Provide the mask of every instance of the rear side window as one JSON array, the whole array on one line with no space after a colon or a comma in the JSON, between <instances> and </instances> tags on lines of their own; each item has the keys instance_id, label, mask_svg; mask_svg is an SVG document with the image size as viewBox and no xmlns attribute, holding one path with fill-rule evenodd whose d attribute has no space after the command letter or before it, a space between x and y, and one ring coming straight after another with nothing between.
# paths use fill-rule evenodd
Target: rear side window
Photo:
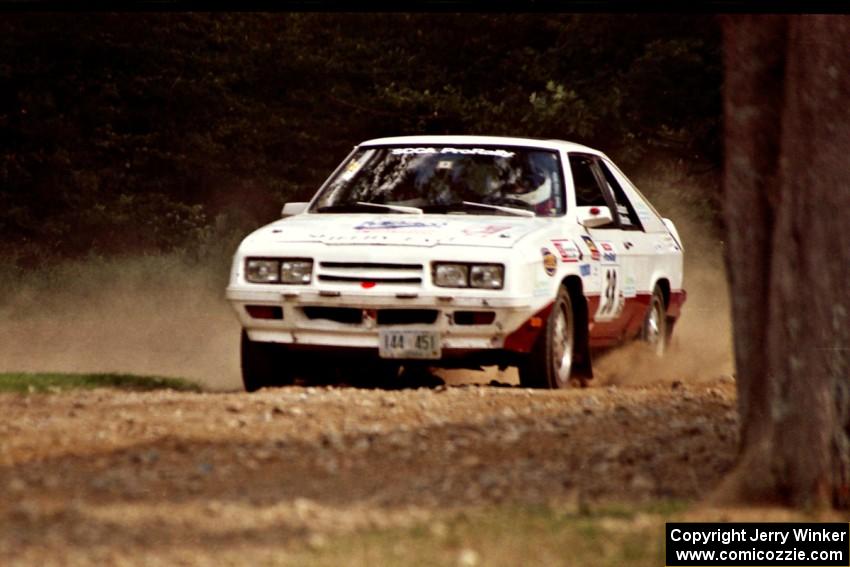
<instances>
[{"instance_id":1,"label":"rear side window","mask_svg":"<svg viewBox=\"0 0 850 567\"><path fill-rule=\"evenodd\" d=\"M620 227L624 230L643 230L640 221L632 205L627 198L622 188L612 173L602 160L597 160L597 164L602 172L603 178L614 196L616 207L616 212L619 219Z\"/></svg>"},{"instance_id":2,"label":"rear side window","mask_svg":"<svg viewBox=\"0 0 850 567\"><path fill-rule=\"evenodd\" d=\"M601 188L593 171L593 162L591 158L580 155L571 155L569 159L575 190L576 202L577 206L608 206Z\"/></svg>"},{"instance_id":3,"label":"rear side window","mask_svg":"<svg viewBox=\"0 0 850 567\"><path fill-rule=\"evenodd\" d=\"M668 231L659 214L645 198L637 188L617 166L616 164L606 160L599 160L604 162L606 166L623 191L628 201L639 220L643 231L650 233L667 233Z\"/></svg>"}]
</instances>

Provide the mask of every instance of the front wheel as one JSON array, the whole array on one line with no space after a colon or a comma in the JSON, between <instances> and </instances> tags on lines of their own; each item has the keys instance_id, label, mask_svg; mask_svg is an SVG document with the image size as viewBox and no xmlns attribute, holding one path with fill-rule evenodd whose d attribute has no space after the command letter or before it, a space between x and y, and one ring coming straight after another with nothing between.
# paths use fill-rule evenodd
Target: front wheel
<instances>
[{"instance_id":1,"label":"front wheel","mask_svg":"<svg viewBox=\"0 0 850 567\"><path fill-rule=\"evenodd\" d=\"M584 386L584 380L572 377L575 349L575 315L571 299L567 290L561 286L545 327L528 357L519 367L520 386L538 388L565 388L577 381L579 385Z\"/></svg>"},{"instance_id":2,"label":"front wheel","mask_svg":"<svg viewBox=\"0 0 850 567\"><path fill-rule=\"evenodd\" d=\"M279 386L291 384L293 380L290 372L284 367L280 345L269 343L251 341L246 332L243 328L241 336L240 350L243 385L247 392L253 392L267 386Z\"/></svg>"},{"instance_id":3,"label":"front wheel","mask_svg":"<svg viewBox=\"0 0 850 567\"><path fill-rule=\"evenodd\" d=\"M659 357L664 355L668 340L668 333L665 304L663 294L660 288L656 286L653 293L649 308L646 315L642 329L641 336L641 340L647 344L655 355Z\"/></svg>"}]
</instances>

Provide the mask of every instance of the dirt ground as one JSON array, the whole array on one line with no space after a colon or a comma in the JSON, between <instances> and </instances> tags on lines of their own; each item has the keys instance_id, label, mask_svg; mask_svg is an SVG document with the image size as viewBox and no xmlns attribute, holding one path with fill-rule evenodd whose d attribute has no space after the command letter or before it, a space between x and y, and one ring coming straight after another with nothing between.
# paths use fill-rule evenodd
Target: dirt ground
<instances>
[{"instance_id":1,"label":"dirt ground","mask_svg":"<svg viewBox=\"0 0 850 567\"><path fill-rule=\"evenodd\" d=\"M372 529L428 525L454 515L541 505L558 510L592 510L611 502L631 506L679 500L692 502L709 493L733 464L737 427L727 292L718 242L690 247L686 260L688 300L664 363L648 363L634 348L622 348L594 361L595 386L581 390L535 391L486 383L516 384L514 373L443 372L449 387L389 390L295 386L245 395L239 382L238 323L223 298L224 281L176 258L158 257L70 264L7 286L11 291L0 303L0 371L115 372L181 377L203 384L206 393L83 391L48 394L0 394L0 566L100 565L271 565L291 551ZM700 244L699 224L689 234L685 225L685 241Z\"/></svg>"},{"instance_id":2,"label":"dirt ground","mask_svg":"<svg viewBox=\"0 0 850 567\"><path fill-rule=\"evenodd\" d=\"M694 499L706 494L732 465L737 429L733 381L728 378L694 384L659 384L647 386L610 386L562 391L533 391L522 388L468 385L388 391L348 388L296 387L245 393L120 392L105 390L0 396L0 565L255 565L276 552L355 530L417 524L452 512L494 504L539 504L575 509L610 502L643 502L659 498Z\"/></svg>"}]
</instances>

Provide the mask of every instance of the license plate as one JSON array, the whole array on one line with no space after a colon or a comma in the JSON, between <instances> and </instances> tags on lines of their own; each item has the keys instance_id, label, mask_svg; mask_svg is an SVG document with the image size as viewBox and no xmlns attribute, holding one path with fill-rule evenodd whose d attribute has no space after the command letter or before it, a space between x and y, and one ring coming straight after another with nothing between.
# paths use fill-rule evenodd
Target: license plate
<instances>
[{"instance_id":1,"label":"license plate","mask_svg":"<svg viewBox=\"0 0 850 567\"><path fill-rule=\"evenodd\" d=\"M381 358L404 359L439 359L441 355L440 337L438 332L410 330L397 331L387 330L379 330L379 354Z\"/></svg>"}]
</instances>

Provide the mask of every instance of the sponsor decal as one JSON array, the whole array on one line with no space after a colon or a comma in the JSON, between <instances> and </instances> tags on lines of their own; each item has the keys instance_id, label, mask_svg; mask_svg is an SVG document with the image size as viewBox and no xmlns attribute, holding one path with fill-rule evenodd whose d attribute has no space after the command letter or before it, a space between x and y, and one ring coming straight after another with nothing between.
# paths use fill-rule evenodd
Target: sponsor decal
<instances>
[{"instance_id":1,"label":"sponsor decal","mask_svg":"<svg viewBox=\"0 0 850 567\"><path fill-rule=\"evenodd\" d=\"M545 297L550 295L550 285L549 280L541 280L536 283L533 292L534 297Z\"/></svg>"},{"instance_id":2,"label":"sponsor decal","mask_svg":"<svg viewBox=\"0 0 850 567\"><path fill-rule=\"evenodd\" d=\"M473 148L455 148L447 147L438 149L430 147L410 147L408 148L394 148L390 151L392 155L419 155L423 154L460 155L477 155L510 158L515 156L515 152L499 149Z\"/></svg>"},{"instance_id":3,"label":"sponsor decal","mask_svg":"<svg viewBox=\"0 0 850 567\"><path fill-rule=\"evenodd\" d=\"M636 282L634 276L627 276L625 279L625 283L623 287L623 296L626 298L632 298L636 297Z\"/></svg>"},{"instance_id":4,"label":"sponsor decal","mask_svg":"<svg viewBox=\"0 0 850 567\"><path fill-rule=\"evenodd\" d=\"M579 266L581 276L589 276L591 273L591 266L588 264L583 264Z\"/></svg>"},{"instance_id":5,"label":"sponsor decal","mask_svg":"<svg viewBox=\"0 0 850 567\"><path fill-rule=\"evenodd\" d=\"M560 240L551 240L552 244L560 256L561 261L566 262L577 262L583 259L583 255L573 241L562 239Z\"/></svg>"},{"instance_id":6,"label":"sponsor decal","mask_svg":"<svg viewBox=\"0 0 850 567\"><path fill-rule=\"evenodd\" d=\"M481 227L468 227L463 230L463 234L470 236L488 236L498 234L510 229L514 227L511 225L488 225Z\"/></svg>"},{"instance_id":7,"label":"sponsor decal","mask_svg":"<svg viewBox=\"0 0 850 567\"><path fill-rule=\"evenodd\" d=\"M597 262L600 258L600 253L598 249L593 241L591 237L582 235L582 239L583 239L591 254L591 259Z\"/></svg>"},{"instance_id":8,"label":"sponsor decal","mask_svg":"<svg viewBox=\"0 0 850 567\"><path fill-rule=\"evenodd\" d=\"M365 230L361 232L345 234L319 233L309 233L307 238L318 240L328 244L367 243L388 243L405 245L409 243L415 245L431 245L437 242L437 239L412 232L410 233L387 232L371 231Z\"/></svg>"},{"instance_id":9,"label":"sponsor decal","mask_svg":"<svg viewBox=\"0 0 850 567\"><path fill-rule=\"evenodd\" d=\"M438 153L437 149L433 148L419 147L412 147L410 148L395 148L391 150L391 155L407 155L430 154L434 154Z\"/></svg>"},{"instance_id":10,"label":"sponsor decal","mask_svg":"<svg viewBox=\"0 0 850 567\"><path fill-rule=\"evenodd\" d=\"M341 176L342 180L349 181L359 172L366 160L362 161L359 161L355 159L350 162L346 167Z\"/></svg>"},{"instance_id":11,"label":"sponsor decal","mask_svg":"<svg viewBox=\"0 0 850 567\"><path fill-rule=\"evenodd\" d=\"M615 251L614 247L612 243L608 241L599 241L598 244L602 251L602 263L617 263L617 255Z\"/></svg>"},{"instance_id":12,"label":"sponsor decal","mask_svg":"<svg viewBox=\"0 0 850 567\"><path fill-rule=\"evenodd\" d=\"M557 257L550 251L546 247L541 248L541 253L543 257L543 268L547 275L552 276L556 273L557 269Z\"/></svg>"},{"instance_id":13,"label":"sponsor decal","mask_svg":"<svg viewBox=\"0 0 850 567\"><path fill-rule=\"evenodd\" d=\"M409 229L423 229L441 228L445 227L447 223L443 222L412 221L396 220L382 220L380 221L370 220L355 226L354 230L386 230Z\"/></svg>"},{"instance_id":14,"label":"sponsor decal","mask_svg":"<svg viewBox=\"0 0 850 567\"><path fill-rule=\"evenodd\" d=\"M651 218L651 214L648 208L642 202L637 202L635 208L638 216L640 220L647 220Z\"/></svg>"}]
</instances>

